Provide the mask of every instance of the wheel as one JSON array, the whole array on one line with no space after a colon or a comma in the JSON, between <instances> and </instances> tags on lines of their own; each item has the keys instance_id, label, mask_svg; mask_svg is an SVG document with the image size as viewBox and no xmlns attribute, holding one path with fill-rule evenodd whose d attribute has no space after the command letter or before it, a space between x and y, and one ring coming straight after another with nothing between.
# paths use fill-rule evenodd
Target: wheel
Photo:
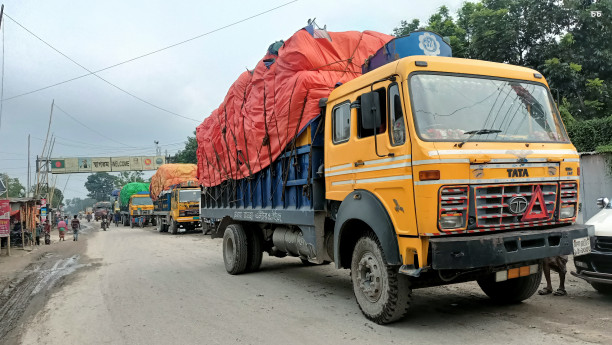
<instances>
[{"instance_id":1,"label":"wheel","mask_svg":"<svg viewBox=\"0 0 612 345\"><path fill-rule=\"evenodd\" d=\"M523 277L515 278L500 282L495 282L495 274L489 274L478 279L477 282L483 292L497 303L508 304L518 303L531 297L537 290L540 284L542 276L542 270L539 269L538 273Z\"/></svg>"},{"instance_id":2,"label":"wheel","mask_svg":"<svg viewBox=\"0 0 612 345\"><path fill-rule=\"evenodd\" d=\"M591 284L593 288L599 292L599 293L607 295L612 295L612 285L593 282Z\"/></svg>"},{"instance_id":3,"label":"wheel","mask_svg":"<svg viewBox=\"0 0 612 345\"><path fill-rule=\"evenodd\" d=\"M248 257L247 243L248 239L244 230L240 224L229 224L224 232L223 241L223 255L225 267L227 272L233 275L244 273L247 267Z\"/></svg>"},{"instance_id":4,"label":"wheel","mask_svg":"<svg viewBox=\"0 0 612 345\"><path fill-rule=\"evenodd\" d=\"M159 216L157 216L156 219L155 223L157 227L158 232L164 232L164 226Z\"/></svg>"},{"instance_id":5,"label":"wheel","mask_svg":"<svg viewBox=\"0 0 612 345\"><path fill-rule=\"evenodd\" d=\"M355 297L360 308L365 317L378 324L386 324L400 319L407 313L411 300L411 294L410 283L407 277L399 274L397 268L388 265L378 240L374 235L369 235L359 239L353 251L351 263L351 278Z\"/></svg>"},{"instance_id":6,"label":"wheel","mask_svg":"<svg viewBox=\"0 0 612 345\"><path fill-rule=\"evenodd\" d=\"M247 261L246 272L253 272L258 271L261 265L263 254L263 240L261 232L257 229L250 229L246 232L247 238Z\"/></svg>"},{"instance_id":7,"label":"wheel","mask_svg":"<svg viewBox=\"0 0 612 345\"><path fill-rule=\"evenodd\" d=\"M170 219L169 230L172 234L177 234L178 232L178 226L179 228L178 222L174 221L171 217Z\"/></svg>"}]
</instances>

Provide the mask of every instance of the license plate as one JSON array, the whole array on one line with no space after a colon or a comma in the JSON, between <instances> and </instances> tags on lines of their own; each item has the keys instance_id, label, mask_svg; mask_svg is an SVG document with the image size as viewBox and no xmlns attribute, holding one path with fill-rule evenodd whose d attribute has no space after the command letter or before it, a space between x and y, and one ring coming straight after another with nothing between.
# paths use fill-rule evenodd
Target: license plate
<instances>
[{"instance_id":1,"label":"license plate","mask_svg":"<svg viewBox=\"0 0 612 345\"><path fill-rule=\"evenodd\" d=\"M591 248L590 241L589 237L585 237L581 238L575 239L573 241L573 248L574 256L578 256L591 253Z\"/></svg>"}]
</instances>

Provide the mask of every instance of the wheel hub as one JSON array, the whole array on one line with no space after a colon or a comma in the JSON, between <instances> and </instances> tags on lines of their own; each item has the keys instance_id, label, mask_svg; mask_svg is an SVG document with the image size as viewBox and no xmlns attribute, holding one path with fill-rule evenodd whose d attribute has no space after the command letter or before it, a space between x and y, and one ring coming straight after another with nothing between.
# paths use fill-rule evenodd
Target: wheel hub
<instances>
[{"instance_id":1,"label":"wheel hub","mask_svg":"<svg viewBox=\"0 0 612 345\"><path fill-rule=\"evenodd\" d=\"M357 276L358 284L364 296L373 303L380 298L381 292L381 283L382 277L381 266L376 258L370 253L365 253L360 260L358 267L358 274Z\"/></svg>"}]
</instances>

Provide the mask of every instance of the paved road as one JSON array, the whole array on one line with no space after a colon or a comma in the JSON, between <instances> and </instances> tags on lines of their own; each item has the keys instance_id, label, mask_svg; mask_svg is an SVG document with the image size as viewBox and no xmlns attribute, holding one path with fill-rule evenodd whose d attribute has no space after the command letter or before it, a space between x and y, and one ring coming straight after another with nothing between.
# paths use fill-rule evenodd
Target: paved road
<instances>
[{"instance_id":1,"label":"paved road","mask_svg":"<svg viewBox=\"0 0 612 345\"><path fill-rule=\"evenodd\" d=\"M466 344L555 344L612 343L611 299L597 294L587 284L572 277L568 283L569 297L537 296L519 305L504 307L492 305L474 283L418 290L414 292L415 302L407 319L389 326L379 326L363 318L354 300L348 270L335 270L332 265L305 267L295 258L276 259L265 256L261 272L236 276L226 275L221 255L221 239L212 240L200 234L173 235L156 233L151 229L114 228L110 231L92 233L85 237L87 246L79 257L77 271L63 278L45 304L23 324L36 327L23 327L20 342L24 344L268 344Z\"/></svg>"}]
</instances>

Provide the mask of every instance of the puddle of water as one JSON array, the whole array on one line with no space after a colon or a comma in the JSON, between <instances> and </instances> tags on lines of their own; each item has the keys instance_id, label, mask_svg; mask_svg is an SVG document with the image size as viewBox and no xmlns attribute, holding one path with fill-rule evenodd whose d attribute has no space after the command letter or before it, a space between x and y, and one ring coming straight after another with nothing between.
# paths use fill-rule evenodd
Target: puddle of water
<instances>
[{"instance_id":1,"label":"puddle of water","mask_svg":"<svg viewBox=\"0 0 612 345\"><path fill-rule=\"evenodd\" d=\"M48 289L52 288L59 279L72 273L78 269L88 265L78 264L79 255L75 255L69 258L58 260L51 269L47 269L39 270L38 274L39 276L38 283L32 291L31 295L35 295L44 289Z\"/></svg>"}]
</instances>

